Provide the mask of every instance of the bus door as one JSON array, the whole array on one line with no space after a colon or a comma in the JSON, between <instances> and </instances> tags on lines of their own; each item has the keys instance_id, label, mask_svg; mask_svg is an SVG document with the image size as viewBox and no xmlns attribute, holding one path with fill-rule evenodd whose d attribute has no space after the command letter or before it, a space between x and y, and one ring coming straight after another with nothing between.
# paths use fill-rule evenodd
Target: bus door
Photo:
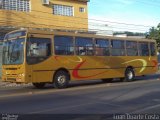
<instances>
[{"instance_id":1,"label":"bus door","mask_svg":"<svg viewBox=\"0 0 160 120\"><path fill-rule=\"evenodd\" d=\"M49 70L51 70L50 66L51 63L49 59L51 59L52 51L52 41L53 37L54 36L50 35L34 34L30 34L27 40L27 58L26 56L27 64L27 73L29 73L30 81L31 82L43 82L47 81L48 83L49 77L52 75L48 75ZM51 72L53 71L49 71Z\"/></svg>"}]
</instances>

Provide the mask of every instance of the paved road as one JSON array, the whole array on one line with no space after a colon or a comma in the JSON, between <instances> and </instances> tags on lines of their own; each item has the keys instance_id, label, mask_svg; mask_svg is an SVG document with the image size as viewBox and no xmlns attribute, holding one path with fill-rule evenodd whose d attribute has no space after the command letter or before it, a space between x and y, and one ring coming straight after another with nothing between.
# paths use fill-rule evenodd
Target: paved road
<instances>
[{"instance_id":1,"label":"paved road","mask_svg":"<svg viewBox=\"0 0 160 120\"><path fill-rule=\"evenodd\" d=\"M36 89L31 86L23 87L1 88L0 91L0 113L4 113L27 114L103 114L126 113L130 114L139 113L143 113L160 114L160 74L150 76L137 78L137 80L133 82L124 82L126 83L116 81L111 83L103 83L99 80L95 81L87 81L71 83L70 87L66 89L59 90L55 89L51 86L49 86L44 89Z\"/></svg>"}]
</instances>

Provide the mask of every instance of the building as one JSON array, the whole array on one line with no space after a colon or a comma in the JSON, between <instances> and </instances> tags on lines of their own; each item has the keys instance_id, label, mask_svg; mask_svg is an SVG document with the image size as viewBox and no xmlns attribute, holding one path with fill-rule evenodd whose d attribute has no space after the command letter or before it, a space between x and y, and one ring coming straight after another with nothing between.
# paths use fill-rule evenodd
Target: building
<instances>
[{"instance_id":1,"label":"building","mask_svg":"<svg viewBox=\"0 0 160 120\"><path fill-rule=\"evenodd\" d=\"M92 19L90 20L89 21L88 26L89 26L88 30L90 31L94 31L96 35L107 36L113 36L113 30L112 26L111 26L107 24L105 24L99 21L93 22L92 23Z\"/></svg>"},{"instance_id":2,"label":"building","mask_svg":"<svg viewBox=\"0 0 160 120\"><path fill-rule=\"evenodd\" d=\"M19 28L45 28L58 29L83 30L87 30L88 28L88 13L87 4L90 0L0 0L0 35L2 36L8 31Z\"/></svg>"}]
</instances>

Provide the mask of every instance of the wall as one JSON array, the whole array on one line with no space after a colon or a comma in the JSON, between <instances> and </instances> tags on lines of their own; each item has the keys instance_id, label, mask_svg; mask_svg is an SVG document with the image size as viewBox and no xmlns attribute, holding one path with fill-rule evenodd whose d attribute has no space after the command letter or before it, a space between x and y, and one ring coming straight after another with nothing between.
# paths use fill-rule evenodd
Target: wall
<instances>
[{"instance_id":1,"label":"wall","mask_svg":"<svg viewBox=\"0 0 160 120\"><path fill-rule=\"evenodd\" d=\"M31 12L25 12L6 10L0 10L0 26L8 26L25 27L44 28L63 29L70 29L75 30L79 29L86 30L88 29L88 16L87 3L85 2L78 2L78 0L50 0L51 5L42 5L41 0L31 0ZM52 5L54 4L59 4L73 6L74 8L74 16L72 17L55 15L51 14L53 13ZM85 13L83 13L79 12L79 7L83 7L86 9Z\"/></svg>"}]
</instances>

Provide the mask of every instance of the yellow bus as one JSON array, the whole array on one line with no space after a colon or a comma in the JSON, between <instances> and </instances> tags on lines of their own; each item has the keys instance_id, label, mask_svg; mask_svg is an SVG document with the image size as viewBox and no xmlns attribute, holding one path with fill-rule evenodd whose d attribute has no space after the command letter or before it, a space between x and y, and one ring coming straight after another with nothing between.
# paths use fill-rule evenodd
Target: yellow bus
<instances>
[{"instance_id":1,"label":"yellow bus","mask_svg":"<svg viewBox=\"0 0 160 120\"><path fill-rule=\"evenodd\" d=\"M104 81L112 80L110 79L115 78L120 78L126 81L134 81L135 76L139 76L156 73L158 67L156 48L156 44L155 40L142 39L124 38L101 36L92 34L71 32L55 31L50 31L25 29L11 32L6 34L3 45L3 55L2 76L2 80L7 82L24 83L33 83L34 87L40 88L44 87L46 83L53 83L56 88L66 88L71 80L89 80L100 79Z\"/></svg>"}]
</instances>

